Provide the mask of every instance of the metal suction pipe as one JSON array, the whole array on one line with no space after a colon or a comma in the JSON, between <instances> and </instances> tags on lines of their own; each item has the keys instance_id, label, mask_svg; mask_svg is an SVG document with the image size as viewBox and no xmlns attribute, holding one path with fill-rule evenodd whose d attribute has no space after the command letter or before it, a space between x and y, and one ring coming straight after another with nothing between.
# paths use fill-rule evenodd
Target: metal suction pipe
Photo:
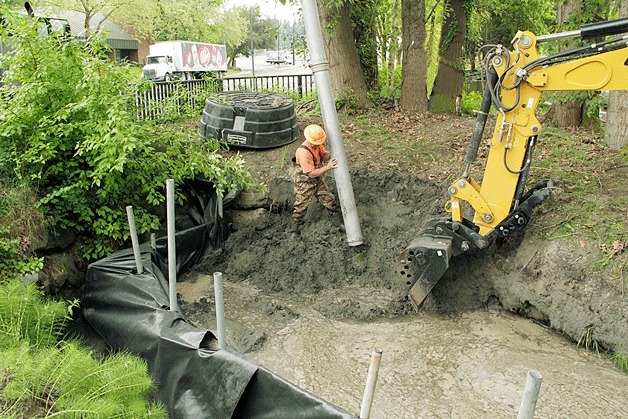
<instances>
[{"instance_id":1,"label":"metal suction pipe","mask_svg":"<svg viewBox=\"0 0 628 419\"><path fill-rule=\"evenodd\" d=\"M324 126L330 143L331 153L338 161L338 166L333 171L335 179L349 246L358 246L363 244L363 240L350 177L336 110L329 75L329 65L325 52L316 0L302 0L301 4L303 12L307 41L310 54L310 66L313 72Z\"/></svg>"}]
</instances>

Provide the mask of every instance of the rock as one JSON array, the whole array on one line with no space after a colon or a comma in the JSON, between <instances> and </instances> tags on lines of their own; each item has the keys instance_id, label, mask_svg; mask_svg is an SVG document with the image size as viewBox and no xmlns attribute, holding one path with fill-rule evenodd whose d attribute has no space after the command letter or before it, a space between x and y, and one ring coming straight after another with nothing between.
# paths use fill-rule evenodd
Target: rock
<instances>
[{"instance_id":1,"label":"rock","mask_svg":"<svg viewBox=\"0 0 628 419\"><path fill-rule=\"evenodd\" d=\"M46 234L46 243L44 247L38 249L47 251L64 250L70 248L75 241L77 237L76 233L72 230L68 228L59 228L51 231Z\"/></svg>"},{"instance_id":2,"label":"rock","mask_svg":"<svg viewBox=\"0 0 628 419\"><path fill-rule=\"evenodd\" d=\"M47 291L55 293L66 285L76 288L80 287L84 284L85 278L85 274L76 267L73 255L69 252L57 253L45 257L44 268L39 277L42 284Z\"/></svg>"},{"instance_id":3,"label":"rock","mask_svg":"<svg viewBox=\"0 0 628 419\"><path fill-rule=\"evenodd\" d=\"M254 209L268 207L268 200L266 194L261 192L246 190L240 193L231 203L231 207L235 209Z\"/></svg>"}]
</instances>

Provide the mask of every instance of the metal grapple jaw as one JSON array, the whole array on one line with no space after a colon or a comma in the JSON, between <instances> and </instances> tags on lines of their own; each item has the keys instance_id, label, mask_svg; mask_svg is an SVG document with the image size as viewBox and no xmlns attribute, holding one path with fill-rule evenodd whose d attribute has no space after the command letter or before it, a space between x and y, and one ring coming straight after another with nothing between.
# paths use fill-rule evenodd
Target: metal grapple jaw
<instances>
[{"instance_id":1,"label":"metal grapple jaw","mask_svg":"<svg viewBox=\"0 0 628 419\"><path fill-rule=\"evenodd\" d=\"M486 240L476 232L478 228L448 220L431 220L407 247L397 257L396 271L398 276L398 284L400 289L407 294L415 308L419 309L424 300L448 268L451 257L465 252L473 248L485 248L487 244Z\"/></svg>"},{"instance_id":2,"label":"metal grapple jaw","mask_svg":"<svg viewBox=\"0 0 628 419\"><path fill-rule=\"evenodd\" d=\"M416 238L397 258L397 269L400 284L407 294L415 308L418 310L422 303L436 283L437 283L449 266L449 261L452 254L452 239L445 237L436 237L425 235Z\"/></svg>"},{"instance_id":3,"label":"metal grapple jaw","mask_svg":"<svg viewBox=\"0 0 628 419\"><path fill-rule=\"evenodd\" d=\"M429 293L449 267L449 263L451 258L474 249L485 249L498 237L507 237L515 231L523 229L528 223L533 209L549 198L556 182L549 180L538 183L523 196L520 204L492 230L486 235L479 235L479 227L469 220L455 222L450 219L438 219L429 221L411 243L398 256L396 260L396 271L398 288L409 297L413 305L418 310Z\"/></svg>"}]
</instances>

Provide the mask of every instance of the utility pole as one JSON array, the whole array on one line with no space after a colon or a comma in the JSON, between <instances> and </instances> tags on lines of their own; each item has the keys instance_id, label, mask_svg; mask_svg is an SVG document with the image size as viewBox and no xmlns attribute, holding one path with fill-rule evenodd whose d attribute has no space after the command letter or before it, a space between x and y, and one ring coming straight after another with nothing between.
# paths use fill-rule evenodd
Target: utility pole
<instances>
[{"instance_id":1,"label":"utility pole","mask_svg":"<svg viewBox=\"0 0 628 419\"><path fill-rule=\"evenodd\" d=\"M280 63L280 59L284 59L283 54L280 49L280 44L281 28L281 24L278 20L279 24L278 22L279 28L278 26L277 43L277 61L278 59L277 65L280 66L281 62Z\"/></svg>"},{"instance_id":2,"label":"utility pole","mask_svg":"<svg viewBox=\"0 0 628 419\"><path fill-rule=\"evenodd\" d=\"M254 57L253 34L253 24L252 11L252 7L249 7L250 27L250 43L251 55L251 59L252 77L255 85L254 86L254 90L257 90L257 84L255 81L255 74Z\"/></svg>"}]
</instances>

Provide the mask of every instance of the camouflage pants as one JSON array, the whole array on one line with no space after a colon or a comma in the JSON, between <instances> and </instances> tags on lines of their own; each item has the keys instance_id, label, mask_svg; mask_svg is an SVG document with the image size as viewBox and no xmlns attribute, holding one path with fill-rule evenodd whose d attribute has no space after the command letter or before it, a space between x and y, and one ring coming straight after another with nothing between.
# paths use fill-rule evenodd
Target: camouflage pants
<instances>
[{"instance_id":1,"label":"camouflage pants","mask_svg":"<svg viewBox=\"0 0 628 419\"><path fill-rule=\"evenodd\" d=\"M308 207L314 196L330 212L337 212L336 199L322 177L310 178L301 171L298 166L293 175L294 191L296 197L293 210L291 217L296 224L302 224Z\"/></svg>"}]
</instances>

